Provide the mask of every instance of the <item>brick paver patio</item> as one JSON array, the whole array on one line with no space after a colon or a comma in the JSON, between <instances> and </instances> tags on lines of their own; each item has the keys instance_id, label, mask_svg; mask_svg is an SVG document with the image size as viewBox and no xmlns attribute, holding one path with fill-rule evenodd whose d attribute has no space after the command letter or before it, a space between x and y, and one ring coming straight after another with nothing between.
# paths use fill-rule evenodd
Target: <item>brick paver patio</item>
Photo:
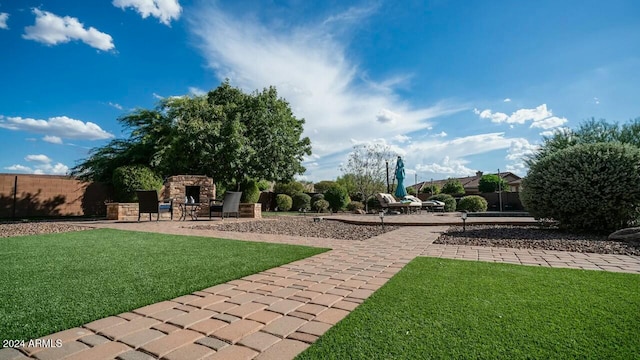
<instances>
[{"instance_id":1,"label":"brick paver patio","mask_svg":"<svg viewBox=\"0 0 640 360\"><path fill-rule=\"evenodd\" d=\"M447 226L416 226L404 227L364 241L351 241L191 229L189 224L165 221L134 223L94 222L93 226L122 229L305 245L332 248L331 251L170 300L150 305L122 314L95 321L80 327L49 335L44 339L61 340L64 344L59 348L0 349L0 359L110 359L135 360L160 358L170 360L197 359L291 359L308 347L331 327L346 316L416 256L431 256L456 259L512 263L526 265L640 273L640 257L501 248L439 245L432 243Z\"/></svg>"}]
</instances>

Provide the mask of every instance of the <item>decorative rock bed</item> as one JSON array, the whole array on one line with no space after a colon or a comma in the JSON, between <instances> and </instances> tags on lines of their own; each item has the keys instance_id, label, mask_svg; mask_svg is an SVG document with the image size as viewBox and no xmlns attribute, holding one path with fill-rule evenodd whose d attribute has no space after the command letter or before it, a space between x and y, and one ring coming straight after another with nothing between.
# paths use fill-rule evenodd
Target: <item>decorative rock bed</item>
<instances>
[{"instance_id":1,"label":"decorative rock bed","mask_svg":"<svg viewBox=\"0 0 640 360\"><path fill-rule=\"evenodd\" d=\"M465 233L462 226L452 226L433 243L437 244L456 245L502 247L528 249L566 251L589 253L632 255L640 256L640 241L617 241L607 240L606 235L577 234L564 232L557 229L532 226L486 225L467 225Z\"/></svg>"},{"instance_id":2,"label":"decorative rock bed","mask_svg":"<svg viewBox=\"0 0 640 360\"><path fill-rule=\"evenodd\" d=\"M224 231L248 232L296 236L326 238L349 240L363 240L397 229L397 226L384 226L384 232L380 225L355 225L343 223L335 221L314 221L313 217L280 216L273 219L258 221L219 223L208 225L196 225L192 227L195 229L210 229Z\"/></svg>"},{"instance_id":3,"label":"decorative rock bed","mask_svg":"<svg viewBox=\"0 0 640 360\"><path fill-rule=\"evenodd\" d=\"M5 223L0 223L0 238L28 235L34 235L52 233L56 233L86 230L90 228L67 224L63 222L7 222Z\"/></svg>"}]
</instances>

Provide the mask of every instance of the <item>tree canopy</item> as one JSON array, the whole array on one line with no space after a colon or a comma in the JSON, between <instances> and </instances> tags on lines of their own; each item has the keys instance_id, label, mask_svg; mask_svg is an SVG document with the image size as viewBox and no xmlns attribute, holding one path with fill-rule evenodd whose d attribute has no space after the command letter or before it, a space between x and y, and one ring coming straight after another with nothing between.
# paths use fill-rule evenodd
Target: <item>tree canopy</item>
<instances>
[{"instance_id":1,"label":"tree canopy","mask_svg":"<svg viewBox=\"0 0 640 360\"><path fill-rule=\"evenodd\" d=\"M82 179L110 183L113 172L118 166L139 164L148 166L162 177L180 174L204 174L213 178L217 183L238 186L244 179L263 179L271 181L289 181L297 174L302 174L306 169L302 166L303 156L312 154L309 137L302 137L304 119L296 118L286 100L279 98L274 87L247 94L225 82L204 96L187 96L162 99L155 109L138 109L117 119L129 133L129 138L113 140L105 146L93 149L88 157L72 169L72 174Z\"/></svg>"},{"instance_id":2,"label":"tree canopy","mask_svg":"<svg viewBox=\"0 0 640 360\"><path fill-rule=\"evenodd\" d=\"M344 174L342 180L351 180L355 188L356 192L362 194L365 202L368 198L376 193L385 191L386 185L386 162L389 162L389 166L393 168L395 164L394 162L397 156L387 145L377 143L368 145L358 145L354 146L353 151L349 154L348 163L340 167Z\"/></svg>"},{"instance_id":3,"label":"tree canopy","mask_svg":"<svg viewBox=\"0 0 640 360\"><path fill-rule=\"evenodd\" d=\"M507 185L505 180L497 175L493 174L487 174L480 177L479 184L478 188L481 193L488 193L495 192L501 190L505 190Z\"/></svg>"},{"instance_id":4,"label":"tree canopy","mask_svg":"<svg viewBox=\"0 0 640 360\"><path fill-rule=\"evenodd\" d=\"M544 157L563 149L580 144L588 144L617 142L625 144L629 144L640 148L640 117L622 125L615 123L610 123L603 119L597 120L593 118L584 122L575 130L565 128L557 130L552 136L544 136L542 145L536 152L525 161L528 167L530 167Z\"/></svg>"},{"instance_id":5,"label":"tree canopy","mask_svg":"<svg viewBox=\"0 0 640 360\"><path fill-rule=\"evenodd\" d=\"M447 181L442 187L441 189L441 193L446 194L453 195L455 196L464 194L465 192L464 188L460 181L457 179L450 178Z\"/></svg>"}]
</instances>

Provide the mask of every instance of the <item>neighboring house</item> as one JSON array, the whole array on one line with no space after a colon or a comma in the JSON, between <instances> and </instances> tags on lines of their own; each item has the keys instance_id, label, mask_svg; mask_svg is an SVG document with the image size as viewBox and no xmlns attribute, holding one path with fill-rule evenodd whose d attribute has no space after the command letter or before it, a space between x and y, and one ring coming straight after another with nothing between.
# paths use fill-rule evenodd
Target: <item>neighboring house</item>
<instances>
[{"instance_id":1,"label":"neighboring house","mask_svg":"<svg viewBox=\"0 0 640 360\"><path fill-rule=\"evenodd\" d=\"M474 176L455 178L462 184L465 190L465 195L481 194L478 189L480 179L483 175L483 172L479 171ZM522 179L517 175L510 172L501 172L499 176L504 179L508 186L502 191L509 192L520 192ZM421 182L410 186L415 188L421 193L423 188L427 188L433 184L441 188L450 179L446 179L442 180L437 180ZM491 173L494 175L498 175L498 173Z\"/></svg>"}]
</instances>

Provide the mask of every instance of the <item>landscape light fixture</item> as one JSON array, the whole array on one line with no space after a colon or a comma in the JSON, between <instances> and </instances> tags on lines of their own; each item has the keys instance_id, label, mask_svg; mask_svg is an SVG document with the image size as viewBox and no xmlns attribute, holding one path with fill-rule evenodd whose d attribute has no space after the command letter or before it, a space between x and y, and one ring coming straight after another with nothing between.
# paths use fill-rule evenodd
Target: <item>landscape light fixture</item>
<instances>
[{"instance_id":1,"label":"landscape light fixture","mask_svg":"<svg viewBox=\"0 0 640 360\"><path fill-rule=\"evenodd\" d=\"M382 229L384 232L384 216L385 214L383 210L382 209L379 213L379 216L381 220Z\"/></svg>"},{"instance_id":2,"label":"landscape light fixture","mask_svg":"<svg viewBox=\"0 0 640 360\"><path fill-rule=\"evenodd\" d=\"M467 215L467 211L465 210L466 211L462 211L461 216L461 217L463 221L463 232L467 231L466 230L466 223Z\"/></svg>"}]
</instances>

